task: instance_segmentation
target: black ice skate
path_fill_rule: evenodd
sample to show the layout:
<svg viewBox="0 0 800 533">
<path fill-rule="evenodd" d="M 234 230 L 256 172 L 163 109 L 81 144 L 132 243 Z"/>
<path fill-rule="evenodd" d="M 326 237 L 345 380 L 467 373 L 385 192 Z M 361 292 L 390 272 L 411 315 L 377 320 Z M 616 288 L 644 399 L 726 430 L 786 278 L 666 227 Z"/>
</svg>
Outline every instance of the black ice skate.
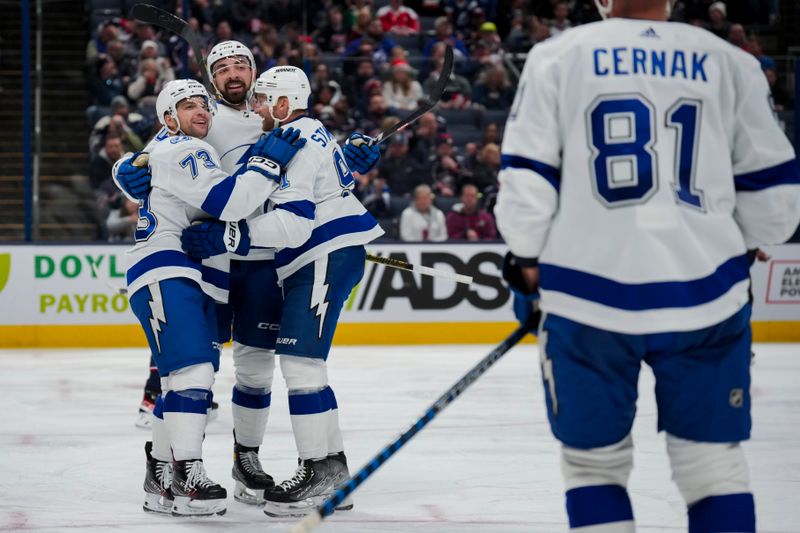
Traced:
<svg viewBox="0 0 800 533">
<path fill-rule="evenodd" d="M 327 459 L 329 469 L 334 481 L 334 485 L 330 491 L 326 494 L 326 498 L 330 496 L 335 491 L 350 480 L 350 475 L 345 454 L 343 451 L 336 454 L 329 455 Z M 335 507 L 335 511 L 344 511 L 351 510 L 354 506 L 352 498 L 349 494 L 339 505 Z"/>
<path fill-rule="evenodd" d="M 293 477 L 264 492 L 265 501 L 264 514 L 275 517 L 302 517 L 309 513 L 318 505 L 322 503 L 333 487 L 333 477 L 329 470 L 327 458 L 317 460 L 298 460 L 298 467 Z"/>
<path fill-rule="evenodd" d="M 208 478 L 201 458 L 192 460 L 174 461 L 173 466 L 172 492 L 174 497 L 174 502 L 171 513 L 176 516 L 201 516 L 222 515 L 226 513 L 226 502 L 227 492 L 223 487 Z"/>
<path fill-rule="evenodd" d="M 172 475 L 172 465 L 170 461 L 161 461 L 152 457 L 152 442 L 148 441 L 145 445 L 145 449 L 147 461 L 146 466 L 146 475 L 143 487 L 145 492 L 145 498 L 143 506 L 144 511 L 150 512 L 171 514 L 173 505 L 173 495 L 171 491 Z"/>
<path fill-rule="evenodd" d="M 234 447 L 234 462 L 232 472 L 232 476 L 236 482 L 234 494 L 234 499 L 240 502 L 251 505 L 261 505 L 265 504 L 264 491 L 275 486 L 273 478 L 264 472 L 258 456 L 259 447 L 247 447 L 235 442 Z"/>
</svg>

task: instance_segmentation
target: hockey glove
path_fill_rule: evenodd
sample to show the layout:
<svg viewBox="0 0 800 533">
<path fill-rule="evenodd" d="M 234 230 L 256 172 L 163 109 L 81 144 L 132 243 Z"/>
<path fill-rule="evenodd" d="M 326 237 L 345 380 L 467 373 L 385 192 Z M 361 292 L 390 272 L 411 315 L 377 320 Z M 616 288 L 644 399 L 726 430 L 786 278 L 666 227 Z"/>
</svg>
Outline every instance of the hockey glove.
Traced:
<svg viewBox="0 0 800 533">
<path fill-rule="evenodd" d="M 346 163 L 351 170 L 364 174 L 368 173 L 376 164 L 380 158 L 380 147 L 376 144 L 370 147 L 371 137 L 358 133 L 354 133 L 348 139 L 343 149 Z"/>
<path fill-rule="evenodd" d="M 247 169 L 259 172 L 271 179 L 278 181 L 284 172 L 285 168 L 296 154 L 307 143 L 306 139 L 300 137 L 300 131 L 293 128 L 284 129 L 279 128 L 271 131 L 268 135 L 263 135 L 253 146 L 252 157 L 248 160 Z"/>
<path fill-rule="evenodd" d="M 133 199 L 140 200 L 146 198 L 150 190 L 150 184 L 152 176 L 148 165 L 140 167 L 136 166 L 133 163 L 140 153 L 135 153 L 128 158 L 119 160 L 114 166 L 112 172 L 115 176 L 116 182 L 126 195 Z"/>
<path fill-rule="evenodd" d="M 538 328 L 541 317 L 541 311 L 539 307 L 539 299 L 540 297 L 538 289 L 530 290 L 523 276 L 521 266 L 516 258 L 509 251 L 505 257 L 502 272 L 503 279 L 507 282 L 514 298 L 513 306 L 514 314 L 521 325 L 529 325 L 531 333 L 538 334 Z M 534 263 L 528 266 L 535 266 Z"/>
<path fill-rule="evenodd" d="M 181 241 L 183 250 L 191 257 L 195 259 L 203 259 L 229 252 L 244 256 L 249 252 L 250 246 L 249 230 L 245 221 L 231 222 L 224 222 L 216 220 L 207 220 L 188 227 L 182 232 Z"/>
</svg>

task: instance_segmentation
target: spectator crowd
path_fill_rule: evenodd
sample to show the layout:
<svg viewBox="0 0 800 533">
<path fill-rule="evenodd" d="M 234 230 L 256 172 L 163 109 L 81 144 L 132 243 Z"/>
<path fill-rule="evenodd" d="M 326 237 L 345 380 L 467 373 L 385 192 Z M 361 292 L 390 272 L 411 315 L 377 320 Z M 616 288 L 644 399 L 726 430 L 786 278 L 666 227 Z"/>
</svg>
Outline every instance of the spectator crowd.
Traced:
<svg viewBox="0 0 800 533">
<path fill-rule="evenodd" d="M 218 42 L 234 39 L 245 43 L 253 52 L 259 72 L 276 65 L 291 64 L 305 69 L 313 86 L 309 111 L 323 122 L 341 143 L 355 130 L 374 136 L 409 114 L 440 77 L 446 45 L 454 49 L 455 67 L 436 112 L 423 115 L 416 123 L 388 139 L 379 166 L 367 175 L 358 175 L 356 194 L 392 237 L 409 241 L 488 240 L 499 238 L 493 219 L 503 128 L 513 101 L 518 74 L 528 50 L 537 43 L 556 36 L 574 26 L 600 20 L 592 0 L 191 0 L 190 13 L 182 13 L 183 0 L 166 0 L 151 2 L 186 19 L 200 35 L 205 54 Z M 122 12 L 97 20 L 86 50 L 88 86 L 93 104 L 86 111 L 92 129 L 88 144 L 91 159 L 89 175 L 107 224 L 108 240 L 129 240 L 136 224 L 136 207 L 119 194 L 110 178 L 110 169 L 124 152 L 140 150 L 159 127 L 155 114 L 155 97 L 167 81 L 188 75 L 200 80 L 199 64 L 181 37 L 122 16 Z M 672 18 L 703 27 L 757 57 L 772 88 L 776 111 L 789 103 L 773 59 L 764 54 L 758 35 L 736 21 L 759 21 L 763 27 L 778 22 L 777 2 L 769 0 L 730 3 L 705 0 L 678 0 Z"/>
</svg>

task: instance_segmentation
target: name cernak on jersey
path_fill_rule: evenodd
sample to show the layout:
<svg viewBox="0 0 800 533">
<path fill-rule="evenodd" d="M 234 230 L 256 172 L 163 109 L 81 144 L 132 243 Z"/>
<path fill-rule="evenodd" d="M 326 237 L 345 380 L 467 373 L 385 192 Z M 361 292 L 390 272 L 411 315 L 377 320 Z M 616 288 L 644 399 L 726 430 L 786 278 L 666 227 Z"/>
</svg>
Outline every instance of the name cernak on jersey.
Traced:
<svg viewBox="0 0 800 533">
<path fill-rule="evenodd" d="M 616 76 L 647 75 L 645 76 L 680 78 L 688 80 L 708 82 L 705 70 L 705 62 L 709 54 L 696 52 L 685 52 L 681 50 L 651 50 L 635 47 L 624 47 L 598 48 L 593 49 L 594 74 L 599 77 L 611 75 Z"/>
</svg>

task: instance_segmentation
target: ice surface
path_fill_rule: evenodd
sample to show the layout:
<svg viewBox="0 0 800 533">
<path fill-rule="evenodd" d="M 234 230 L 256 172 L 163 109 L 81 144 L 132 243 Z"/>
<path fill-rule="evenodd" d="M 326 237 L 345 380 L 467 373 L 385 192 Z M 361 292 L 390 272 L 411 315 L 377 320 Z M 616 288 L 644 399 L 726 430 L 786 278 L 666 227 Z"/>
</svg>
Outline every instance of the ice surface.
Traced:
<svg viewBox="0 0 800 533">
<path fill-rule="evenodd" d="M 150 434 L 133 426 L 149 362 L 145 350 L 0 350 L 0 386 L 3 418 L 0 428 L 0 530 L 181 532 L 186 531 L 287 531 L 292 522 L 273 519 L 232 499 L 230 391 L 233 383 L 230 349 L 226 349 L 214 393 L 222 408 L 219 419 L 209 425 L 204 447 L 209 475 L 229 489 L 228 514 L 215 519 L 182 519 L 146 514 L 141 510 L 144 469 L 143 444 Z M 513 350 L 389 461 L 354 493 L 355 510 L 333 514 L 318 530 L 322 532 L 504 533 L 565 531 L 566 527 L 557 445 L 546 423 L 536 347 L 526 344 Z M 330 378 L 337 396 L 351 472 L 359 468 L 403 430 L 492 347 L 490 346 L 336 347 L 330 358 Z M 800 532 L 800 345 L 758 345 L 753 369 L 754 437 L 746 446 L 756 498 L 759 532 Z M 641 375 L 637 422 L 634 428 L 636 455 L 630 487 L 639 532 L 685 531 L 685 509 L 669 473 L 663 436 L 656 433 L 652 374 L 646 369 Z M 295 453 L 282 377 L 275 379 L 271 417 L 261 455 L 266 470 L 282 480 L 295 470 Z"/>
</svg>

